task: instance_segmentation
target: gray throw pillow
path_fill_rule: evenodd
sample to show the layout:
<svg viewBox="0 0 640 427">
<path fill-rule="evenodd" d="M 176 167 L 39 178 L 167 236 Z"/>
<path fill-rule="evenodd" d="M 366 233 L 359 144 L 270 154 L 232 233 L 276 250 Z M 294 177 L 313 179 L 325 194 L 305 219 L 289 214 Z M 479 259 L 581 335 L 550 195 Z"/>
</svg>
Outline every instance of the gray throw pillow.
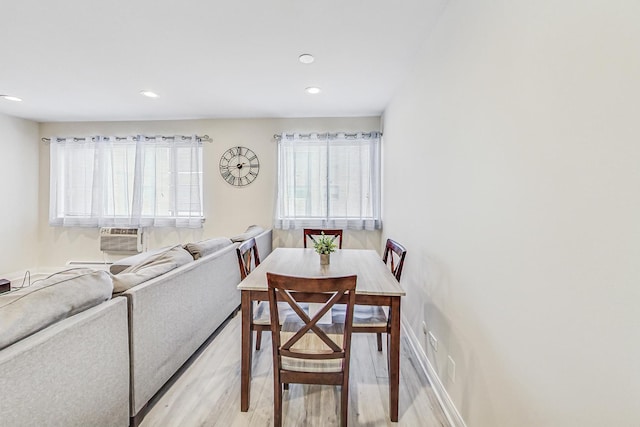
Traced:
<svg viewBox="0 0 640 427">
<path fill-rule="evenodd" d="M 141 264 L 149 258 L 159 253 L 164 252 L 174 246 L 161 247 L 163 248 L 152 249 L 138 254 L 123 258 L 117 261 L 113 262 L 109 269 L 112 274 L 117 274 L 134 265 Z"/>
<path fill-rule="evenodd" d="M 108 272 L 89 269 L 71 269 L 54 274 L 43 280 L 34 282 L 31 286 L 0 295 L 0 350 L 59 321 L 88 309 L 110 299 L 114 285 Z"/>
<path fill-rule="evenodd" d="M 247 230 L 243 233 L 230 238 L 234 242 L 242 242 L 251 238 L 257 236 L 263 232 L 265 232 L 263 228 L 257 225 L 252 225 L 247 228 Z"/>
<path fill-rule="evenodd" d="M 184 246 L 185 249 L 190 252 L 194 260 L 201 258 L 233 244 L 229 238 L 223 237 L 218 238 L 213 238 L 194 243 L 189 243 Z"/>
<path fill-rule="evenodd" d="M 130 288 L 164 274 L 178 267 L 194 261 L 192 255 L 180 245 L 176 245 L 166 250 L 148 258 L 142 262 L 132 266 L 115 275 L 112 275 L 113 285 L 113 293 L 116 294 L 124 292 Z"/>
</svg>

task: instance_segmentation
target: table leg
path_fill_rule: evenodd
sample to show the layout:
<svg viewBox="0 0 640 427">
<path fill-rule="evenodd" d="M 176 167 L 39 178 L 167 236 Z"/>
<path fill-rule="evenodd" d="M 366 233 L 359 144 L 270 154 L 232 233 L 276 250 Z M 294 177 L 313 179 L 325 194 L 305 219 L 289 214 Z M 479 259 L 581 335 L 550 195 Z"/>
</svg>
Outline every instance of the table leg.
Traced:
<svg viewBox="0 0 640 427">
<path fill-rule="evenodd" d="M 241 368 L 241 411 L 244 412 L 248 411 L 250 402 L 250 391 L 252 356 L 252 334 L 251 327 L 253 306 L 251 298 L 250 291 L 241 291 L 241 298 L 242 333 Z"/>
<path fill-rule="evenodd" d="M 390 318 L 391 322 L 390 327 L 388 352 L 389 364 L 390 409 L 390 418 L 393 423 L 398 421 L 399 386 L 400 372 L 400 301 L 400 297 L 391 297 Z"/>
</svg>

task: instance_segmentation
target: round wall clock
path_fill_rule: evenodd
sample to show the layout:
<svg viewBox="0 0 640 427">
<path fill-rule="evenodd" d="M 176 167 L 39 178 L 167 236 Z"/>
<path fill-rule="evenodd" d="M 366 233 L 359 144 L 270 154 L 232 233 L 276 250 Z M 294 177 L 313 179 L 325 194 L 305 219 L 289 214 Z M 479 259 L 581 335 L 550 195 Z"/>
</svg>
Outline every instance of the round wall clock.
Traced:
<svg viewBox="0 0 640 427">
<path fill-rule="evenodd" d="M 220 159 L 219 165 L 221 177 L 230 184 L 236 186 L 245 186 L 253 182 L 258 175 L 260 166 L 257 155 L 251 150 L 245 147 L 239 146 L 231 148 L 224 152 Z"/>
</svg>

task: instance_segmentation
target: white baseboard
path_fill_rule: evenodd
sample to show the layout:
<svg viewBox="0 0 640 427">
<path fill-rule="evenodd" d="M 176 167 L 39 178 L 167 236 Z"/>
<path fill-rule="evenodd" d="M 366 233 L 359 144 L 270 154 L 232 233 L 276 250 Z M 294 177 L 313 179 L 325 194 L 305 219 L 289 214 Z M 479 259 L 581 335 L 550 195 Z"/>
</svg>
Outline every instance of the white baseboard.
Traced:
<svg viewBox="0 0 640 427">
<path fill-rule="evenodd" d="M 436 372 L 419 343 L 419 341 L 414 332 L 409 326 L 404 316 L 402 319 L 402 325 L 412 352 L 415 356 L 423 371 L 432 385 L 433 389 L 447 419 L 452 427 L 466 427 L 465 422 L 450 397 Z"/>
</svg>

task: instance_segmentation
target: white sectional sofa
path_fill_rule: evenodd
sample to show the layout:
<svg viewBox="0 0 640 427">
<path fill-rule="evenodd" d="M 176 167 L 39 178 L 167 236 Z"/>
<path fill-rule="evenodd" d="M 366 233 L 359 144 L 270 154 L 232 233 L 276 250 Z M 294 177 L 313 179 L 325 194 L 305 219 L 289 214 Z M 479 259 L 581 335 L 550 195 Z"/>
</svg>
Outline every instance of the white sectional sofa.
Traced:
<svg viewBox="0 0 640 427">
<path fill-rule="evenodd" d="M 136 263 L 111 276 L 115 292 L 113 298 L 63 319 L 4 348 L 0 347 L 0 425 L 120 426 L 137 425 L 145 414 L 150 401 L 205 341 L 231 316 L 235 315 L 240 305 L 240 294 L 237 288 L 240 278 L 235 244 L 227 240 L 221 249 L 204 242 L 184 246 L 192 252 L 187 258 L 179 246 L 155 253 L 149 258 L 138 256 L 132 258 Z M 257 242 L 261 258 L 265 258 L 272 250 L 272 230 L 254 229 L 249 235 L 237 236 L 236 241 L 253 236 Z M 2 318 L 2 296 L 0 296 L 0 322 Z M 0 346 L 4 332 L 0 323 Z"/>
</svg>

